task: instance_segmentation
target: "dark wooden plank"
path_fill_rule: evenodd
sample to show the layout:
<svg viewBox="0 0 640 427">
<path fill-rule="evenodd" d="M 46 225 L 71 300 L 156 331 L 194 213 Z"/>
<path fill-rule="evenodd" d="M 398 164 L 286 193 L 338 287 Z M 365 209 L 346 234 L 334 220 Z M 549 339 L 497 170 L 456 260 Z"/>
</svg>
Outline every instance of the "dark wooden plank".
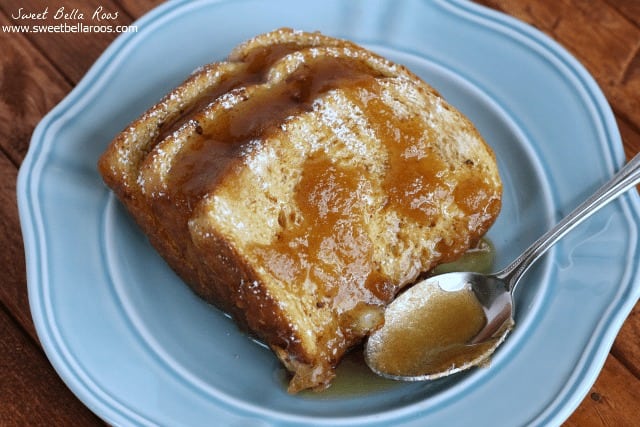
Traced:
<svg viewBox="0 0 640 427">
<path fill-rule="evenodd" d="M 104 424 L 76 398 L 57 375 L 40 349 L 24 334 L 22 329 L 7 313 L 4 309 L 0 308 L 0 365 L 2 369 L 2 381 L 0 381 L 0 423 L 3 427 L 42 426 L 104 426 Z"/>
<path fill-rule="evenodd" d="M 617 10 L 637 26 L 640 27 L 640 0 L 605 0 L 606 4 L 607 3 Z"/>
<path fill-rule="evenodd" d="M 1 346 L 0 355 L 3 379 L 0 383 L 0 424 L 4 426 L 45 425 L 104 425 L 66 387 L 52 368 L 38 344 L 36 331 L 32 321 L 28 300 L 23 243 L 21 239 L 16 197 L 17 166 L 22 162 L 28 148 L 30 137 L 37 122 L 71 90 L 71 86 L 49 61 L 32 45 L 24 34 L 4 32 L 0 32 L 0 45 L 2 49 L 0 60 L 0 239 L 0 262 L 3 267 L 2 284 L 0 288 L 0 328 Z M 4 13 L 0 12 L 0 25 L 6 25 L 11 22 Z"/>
<path fill-rule="evenodd" d="M 603 426 L 619 427 L 630 427 L 640 425 L 640 413 L 637 409 L 640 394 L 640 380 L 629 372 L 615 357 L 609 356 L 606 363 L 607 369 L 603 370 L 596 382 L 583 402 L 564 424 L 565 427 Z M 615 392 L 624 387 L 625 393 Z"/>
<path fill-rule="evenodd" d="M 16 199 L 16 182 L 17 170 L 4 155 L 0 154 L 0 242 L 0 265 L 2 265 L 2 284 L 0 288 L 0 304 L 4 304 L 25 330 L 29 332 L 33 339 L 37 339 L 30 312 L 27 291 L 23 243 L 19 231 L 20 229 Z"/>
<path fill-rule="evenodd" d="M 33 26 L 38 25 L 58 25 L 77 26 L 75 32 L 67 29 L 63 32 L 22 32 L 70 82 L 77 83 L 99 56 L 114 39 L 119 34 L 115 32 L 116 26 L 129 25 L 132 20 L 122 9 L 110 0 L 67 0 L 58 3 L 47 0 L 4 0 L 0 4 L 0 8 L 9 18 L 13 24 Z M 25 16 L 25 14 L 43 14 L 40 19 Z M 87 32 L 80 29 L 81 24 L 83 28 L 92 27 L 92 32 Z M 110 17 L 104 17 L 107 13 Z"/>
<path fill-rule="evenodd" d="M 615 356 L 636 378 L 640 379 L 640 300 L 630 314 L 620 331 L 612 349 L 611 354 Z M 640 404 L 640 387 L 636 389 L 636 400 Z M 640 417 L 640 410 L 637 415 Z"/>
<path fill-rule="evenodd" d="M 23 34 L 13 34 L 2 31 L 0 35 L 0 44 L 2 51 L 0 58 L 0 146 L 15 165 L 19 165 L 26 154 L 30 138 L 34 128 L 44 115 L 54 106 L 70 91 L 71 87 L 55 69 L 29 42 Z M 0 25 L 8 25 L 9 21 L 6 15 L 0 12 Z"/>
<path fill-rule="evenodd" d="M 165 2 L 162 0 L 117 0 L 120 5 L 128 14 L 136 19 L 140 17 L 155 7 Z"/>
<path fill-rule="evenodd" d="M 55 69 L 29 42 L 22 34 L 11 34 L 0 32 L 0 44 L 3 48 L 3 55 L 0 55 L 0 146 L 2 153 L 0 157 L 0 239 L 3 243 L 0 247 L 0 261 L 4 267 L 3 274 L 3 284 L 0 288 L 0 300 L 10 311 L 35 340 L 36 335 L 32 322 L 28 303 L 23 245 L 20 233 L 16 195 L 17 165 L 21 164 L 28 148 L 30 137 L 36 125 L 48 111 L 56 105 L 72 87 L 65 80 Z M 6 16 L 0 12 L 0 24 L 5 26 L 9 22 Z"/>
</svg>

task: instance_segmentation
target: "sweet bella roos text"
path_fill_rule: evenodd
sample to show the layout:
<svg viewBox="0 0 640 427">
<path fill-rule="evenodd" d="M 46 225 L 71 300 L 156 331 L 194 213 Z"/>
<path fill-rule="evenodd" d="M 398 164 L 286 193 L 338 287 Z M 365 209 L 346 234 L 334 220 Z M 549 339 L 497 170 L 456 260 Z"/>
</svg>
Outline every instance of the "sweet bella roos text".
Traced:
<svg viewBox="0 0 640 427">
<path fill-rule="evenodd" d="M 27 11 L 22 7 L 12 14 L 11 17 L 18 20 L 45 20 L 49 18 L 49 16 L 55 20 L 85 20 L 87 17 L 94 21 L 100 22 L 105 21 L 114 20 L 118 18 L 118 11 L 106 11 L 103 6 L 99 6 L 89 15 L 85 15 L 85 13 L 76 8 L 68 9 L 63 6 L 61 6 L 49 15 L 49 6 L 46 6 L 45 8 L 39 11 Z"/>
</svg>

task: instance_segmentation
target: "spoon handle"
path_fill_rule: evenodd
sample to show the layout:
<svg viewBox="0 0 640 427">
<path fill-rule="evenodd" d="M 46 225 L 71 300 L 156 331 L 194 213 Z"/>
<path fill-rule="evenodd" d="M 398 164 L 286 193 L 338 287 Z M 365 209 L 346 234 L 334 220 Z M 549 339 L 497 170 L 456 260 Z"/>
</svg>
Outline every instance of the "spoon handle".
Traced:
<svg viewBox="0 0 640 427">
<path fill-rule="evenodd" d="M 531 264 L 541 256 L 562 237 L 579 224 L 596 212 L 605 205 L 640 182 L 640 153 L 624 166 L 606 183 L 591 196 L 576 208 L 556 225 L 537 240 L 514 261 L 508 266 L 499 272 L 495 276 L 506 281 L 510 292 L 521 276 L 527 271 Z"/>
</svg>

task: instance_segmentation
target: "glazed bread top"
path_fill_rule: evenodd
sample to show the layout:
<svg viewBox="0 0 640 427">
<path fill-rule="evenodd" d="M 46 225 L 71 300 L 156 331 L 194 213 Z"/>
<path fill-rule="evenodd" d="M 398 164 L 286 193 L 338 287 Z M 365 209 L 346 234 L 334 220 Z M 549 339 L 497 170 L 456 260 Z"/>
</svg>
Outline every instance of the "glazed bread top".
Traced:
<svg viewBox="0 0 640 427">
<path fill-rule="evenodd" d="M 197 293 L 228 312 L 270 346 L 293 375 L 289 390 L 327 387 L 343 354 L 383 321 L 383 309 L 403 287 L 439 263 L 457 259 L 487 231 L 499 213 L 502 187 L 494 155 L 470 121 L 410 71 L 350 42 L 311 33 L 282 29 L 256 37 L 234 49 L 226 61 L 204 66 L 116 137 L 99 162 L 102 176 L 133 214 L 156 248 Z"/>
</svg>

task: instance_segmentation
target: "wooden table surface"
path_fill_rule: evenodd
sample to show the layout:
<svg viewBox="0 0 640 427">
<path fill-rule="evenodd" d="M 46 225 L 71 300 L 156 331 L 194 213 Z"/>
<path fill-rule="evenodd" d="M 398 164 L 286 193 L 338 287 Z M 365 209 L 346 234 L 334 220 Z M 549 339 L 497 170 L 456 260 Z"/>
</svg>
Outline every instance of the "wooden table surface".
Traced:
<svg viewBox="0 0 640 427">
<path fill-rule="evenodd" d="M 27 293 L 24 254 L 16 201 L 16 176 L 29 146 L 30 138 L 35 126 L 77 83 L 117 34 L 83 34 L 63 33 L 51 34 L 10 33 L 4 30 L 0 34 L 0 243 L 0 259 L 3 271 L 0 287 L 0 426 L 90 426 L 104 424 L 70 392 L 52 368 L 39 343 L 30 314 Z M 523 20 L 549 35 L 575 55 L 597 80 L 614 111 L 624 142 L 625 152 L 629 157 L 640 151 L 640 0 L 480 0 L 483 4 Z M 565 426 L 640 426 L 640 302 L 634 308 L 618 335 L 601 373 L 581 404 L 566 422 Z M 20 13 L 49 10 L 46 22 L 53 23 L 53 15 L 62 6 L 68 14 L 81 13 L 87 15 L 78 22 L 91 23 L 88 15 L 101 6 L 104 12 L 118 13 L 110 24 L 127 25 L 161 2 L 157 0 L 28 0 L 0 0 L 0 25 L 31 23 L 28 18 L 19 18 Z"/>
</svg>

